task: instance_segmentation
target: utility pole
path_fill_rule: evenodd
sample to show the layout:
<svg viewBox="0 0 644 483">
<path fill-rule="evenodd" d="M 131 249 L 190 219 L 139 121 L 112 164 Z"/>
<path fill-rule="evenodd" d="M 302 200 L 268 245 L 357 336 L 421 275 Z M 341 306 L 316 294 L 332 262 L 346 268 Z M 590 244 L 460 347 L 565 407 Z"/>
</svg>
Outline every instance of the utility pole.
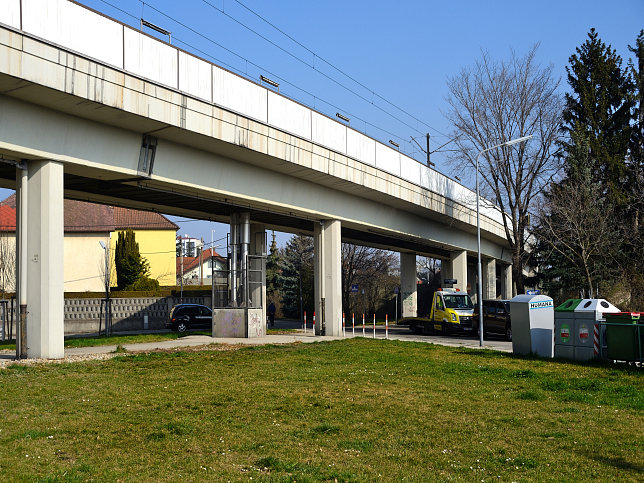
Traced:
<svg viewBox="0 0 644 483">
<path fill-rule="evenodd" d="M 430 134 L 428 133 L 426 133 L 426 145 L 427 163 L 427 167 L 432 166 L 432 164 L 430 160 L 430 153 L 431 155 L 430 148 Z"/>
</svg>

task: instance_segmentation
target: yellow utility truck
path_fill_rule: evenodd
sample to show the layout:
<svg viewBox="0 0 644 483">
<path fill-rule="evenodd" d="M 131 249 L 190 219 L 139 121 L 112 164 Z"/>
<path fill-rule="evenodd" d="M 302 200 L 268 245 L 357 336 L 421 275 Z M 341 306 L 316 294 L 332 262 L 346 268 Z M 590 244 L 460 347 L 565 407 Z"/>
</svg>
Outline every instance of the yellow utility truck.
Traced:
<svg viewBox="0 0 644 483">
<path fill-rule="evenodd" d="M 437 331 L 443 334 L 454 333 L 471 333 L 473 329 L 473 314 L 474 306 L 470 297 L 467 293 L 462 292 L 458 289 L 448 288 L 438 288 L 433 295 L 433 300 L 430 313 L 427 318 L 423 317 L 407 318 L 400 322 L 409 324 L 409 327 L 412 332 L 433 333 Z"/>
</svg>

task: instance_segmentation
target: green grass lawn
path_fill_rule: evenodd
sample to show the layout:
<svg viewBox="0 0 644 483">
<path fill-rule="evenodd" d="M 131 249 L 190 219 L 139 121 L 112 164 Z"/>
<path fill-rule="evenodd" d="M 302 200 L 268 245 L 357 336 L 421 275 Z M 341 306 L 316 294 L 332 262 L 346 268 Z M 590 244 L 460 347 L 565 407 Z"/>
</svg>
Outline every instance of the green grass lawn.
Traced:
<svg viewBox="0 0 644 483">
<path fill-rule="evenodd" d="M 181 334 L 177 332 L 170 332 L 142 334 L 123 335 L 80 337 L 70 337 L 65 339 L 64 343 L 64 347 L 68 348 L 81 347 L 89 347 L 105 345 L 118 345 L 173 340 L 190 335 L 211 335 L 211 331 L 203 330 L 198 331 L 191 331 Z M 0 350 L 15 350 L 15 340 L 0 342 Z"/>
<path fill-rule="evenodd" d="M 27 366 L 15 364 L 0 372 L 0 479 L 4 481 L 311 481 L 447 481 L 641 481 L 644 468 L 644 391 L 641 371 L 624 366 L 589 365 L 520 358 L 494 352 L 443 347 L 429 344 L 356 338 L 342 341 L 233 349 L 223 346 L 200 352 L 177 352 L 118 356 L 112 360 Z"/>
</svg>

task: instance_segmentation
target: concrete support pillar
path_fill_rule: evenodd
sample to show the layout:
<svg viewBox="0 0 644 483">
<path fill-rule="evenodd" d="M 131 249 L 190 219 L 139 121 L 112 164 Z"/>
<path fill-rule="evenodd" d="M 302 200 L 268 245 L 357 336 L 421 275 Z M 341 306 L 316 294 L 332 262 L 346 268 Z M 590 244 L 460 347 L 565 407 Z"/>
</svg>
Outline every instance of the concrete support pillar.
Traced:
<svg viewBox="0 0 644 483">
<path fill-rule="evenodd" d="M 27 356 L 31 358 L 40 358 L 55 359 L 64 357 L 64 266 L 63 163 L 51 161 L 30 161 L 28 170 L 27 231 L 27 303 L 28 310 L 27 327 Z"/>
<path fill-rule="evenodd" d="M 251 223 L 250 230 L 251 234 L 250 239 L 250 255 L 252 256 L 250 264 L 251 271 L 249 276 L 250 280 L 249 286 L 250 288 L 250 295 L 253 307 L 261 307 L 263 312 L 263 316 L 262 320 L 266 321 L 266 261 L 265 257 L 267 252 L 265 226 L 262 224 Z M 263 258 L 255 258 L 260 256 Z"/>
<path fill-rule="evenodd" d="M 502 286 L 502 295 L 503 299 L 510 299 L 514 296 L 513 291 L 512 266 L 513 265 L 504 265 L 502 271 L 503 269 L 502 275 L 503 279 Z"/>
<path fill-rule="evenodd" d="M 467 251 L 459 251 L 457 252 L 452 252 L 449 266 L 451 266 L 451 272 L 448 277 L 443 277 L 443 279 L 449 278 L 456 279 L 458 282 L 451 287 L 459 289 L 466 293 L 468 284 L 467 273 Z"/>
<path fill-rule="evenodd" d="M 342 296 L 341 277 L 341 222 L 336 220 L 330 220 L 314 224 L 314 289 L 316 320 L 316 334 L 320 335 L 337 336 L 341 335 Z"/>
<path fill-rule="evenodd" d="M 402 317 L 417 317 L 417 288 L 416 265 L 416 253 L 400 253 L 401 288 L 401 313 Z"/>
<path fill-rule="evenodd" d="M 486 260 L 482 260 L 483 292 L 483 299 L 496 299 L 497 296 L 496 291 L 496 259 L 488 259 Z"/>
</svg>

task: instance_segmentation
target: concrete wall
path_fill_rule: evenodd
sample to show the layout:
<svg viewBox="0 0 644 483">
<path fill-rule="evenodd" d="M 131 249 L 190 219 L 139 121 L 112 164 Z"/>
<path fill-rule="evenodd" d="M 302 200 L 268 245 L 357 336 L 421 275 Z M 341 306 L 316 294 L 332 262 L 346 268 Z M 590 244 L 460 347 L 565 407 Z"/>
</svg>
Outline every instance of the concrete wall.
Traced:
<svg viewBox="0 0 644 483">
<path fill-rule="evenodd" d="M 143 330 L 144 315 L 148 315 L 148 330 L 163 329 L 168 318 L 170 309 L 181 301 L 178 297 L 149 297 L 145 298 L 112 298 L 112 331 L 130 331 Z M 65 335 L 98 332 L 100 322 L 103 330 L 105 321 L 101 320 L 101 312 L 104 318 L 104 299 L 96 298 L 89 299 L 65 299 L 64 317 Z M 183 303 L 196 303 L 210 306 L 210 296 L 202 297 L 183 297 Z"/>
</svg>

